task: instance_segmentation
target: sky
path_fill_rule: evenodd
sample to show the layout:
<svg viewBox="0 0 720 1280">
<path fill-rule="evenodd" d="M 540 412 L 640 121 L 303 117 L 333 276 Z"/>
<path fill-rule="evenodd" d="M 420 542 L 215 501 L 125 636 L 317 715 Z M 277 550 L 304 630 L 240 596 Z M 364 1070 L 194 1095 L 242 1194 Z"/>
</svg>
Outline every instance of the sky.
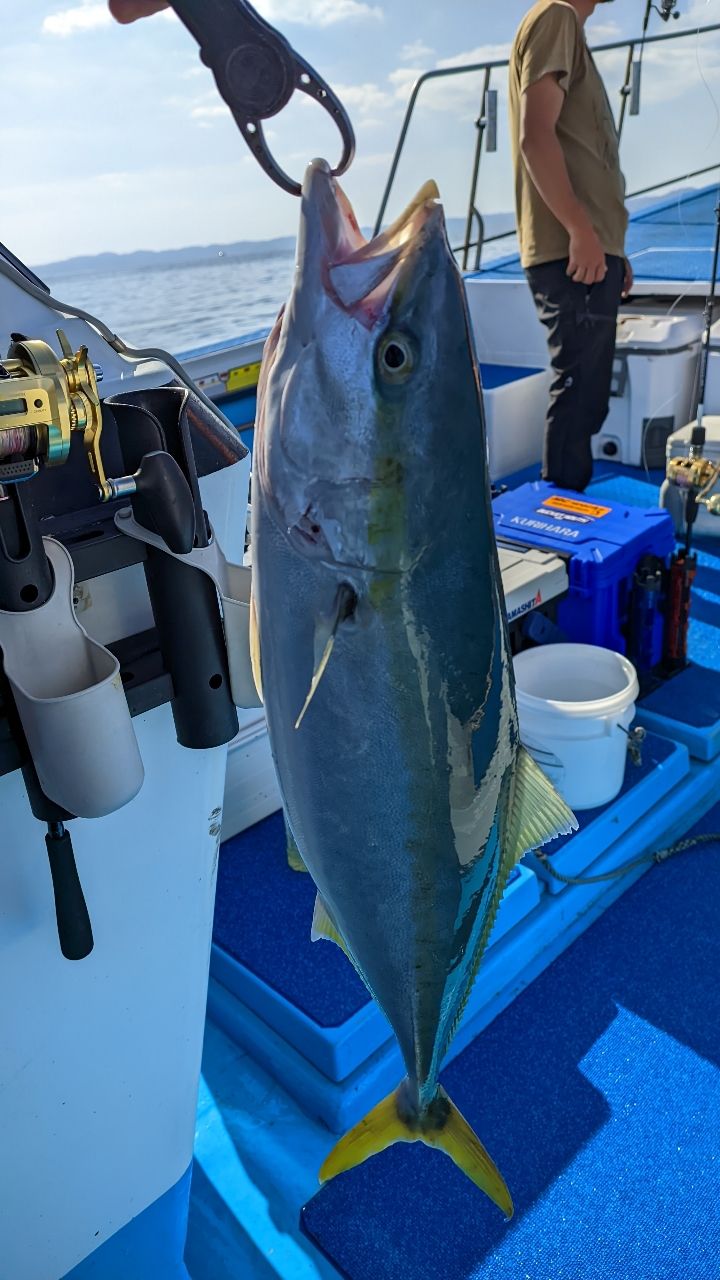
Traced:
<svg viewBox="0 0 720 1280">
<path fill-rule="evenodd" d="M 168 12 L 123 28 L 112 22 L 102 0 L 28 0 L 5 8 L 0 63 L 0 145 L 5 167 L 0 240 L 34 266 L 79 254 L 226 243 L 295 233 L 297 201 L 274 186 L 250 155 L 206 68 L 200 65 L 196 43 L 176 17 Z M 357 136 L 357 157 L 344 183 L 362 224 L 373 223 L 412 84 L 423 70 L 503 57 L 528 0 L 295 0 L 256 0 L 256 6 L 337 91 L 352 116 Z M 631 190 L 720 160 L 720 38 L 691 35 L 666 50 L 646 50 L 641 115 L 628 121 L 622 160 Z M 463 214 L 466 209 L 480 95 L 480 78 L 467 76 L 438 84 L 422 95 L 388 213 L 398 212 L 428 176 L 437 179 L 449 215 Z M 296 177 L 314 155 L 339 156 L 335 127 L 316 105 L 297 93 L 289 107 L 268 124 L 268 136 L 280 162 Z M 504 73 L 499 73 L 500 127 L 497 153 L 482 157 L 481 204 L 485 212 L 510 210 L 513 202 L 505 113 Z M 646 0 L 614 0 L 600 5 L 587 27 L 591 45 L 640 34 Z M 665 24 L 654 13 L 649 32 L 679 31 L 720 21 L 720 0 L 679 0 L 680 21 Z M 611 53 L 597 59 L 615 103 L 624 68 L 624 54 Z"/>
</svg>

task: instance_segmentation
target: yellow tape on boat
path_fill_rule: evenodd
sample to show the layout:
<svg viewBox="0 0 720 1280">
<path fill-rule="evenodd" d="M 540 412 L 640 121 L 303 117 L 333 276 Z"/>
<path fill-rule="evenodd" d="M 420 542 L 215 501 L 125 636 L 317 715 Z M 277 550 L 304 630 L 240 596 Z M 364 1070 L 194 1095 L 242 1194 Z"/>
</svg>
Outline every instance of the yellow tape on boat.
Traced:
<svg viewBox="0 0 720 1280">
<path fill-rule="evenodd" d="M 257 385 L 261 366 L 259 361 L 231 369 L 228 374 L 226 386 L 228 392 L 233 392 L 250 389 Z"/>
</svg>

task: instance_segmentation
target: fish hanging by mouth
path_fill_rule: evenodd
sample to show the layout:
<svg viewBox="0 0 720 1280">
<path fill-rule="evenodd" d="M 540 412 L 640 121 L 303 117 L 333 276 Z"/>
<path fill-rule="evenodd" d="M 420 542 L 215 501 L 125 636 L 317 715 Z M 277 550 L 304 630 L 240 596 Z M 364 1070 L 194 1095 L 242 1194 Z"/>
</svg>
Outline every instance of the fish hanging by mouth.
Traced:
<svg viewBox="0 0 720 1280">
<path fill-rule="evenodd" d="M 397 1141 L 421 1141 L 444 1150 L 509 1217 L 511 1196 L 493 1160 L 437 1081 L 441 1063 L 461 1019 L 510 871 L 526 851 L 578 826 L 571 812 L 520 744 L 511 659 L 493 529 L 481 392 L 462 280 L 449 247 L 437 187 L 428 182 L 394 225 L 369 242 L 362 236 L 349 202 L 324 161 L 315 161 L 304 178 L 297 272 L 291 296 L 267 342 L 260 381 L 253 478 L 253 652 L 258 681 L 262 678 L 270 739 L 292 838 L 318 889 L 312 937 L 333 939 L 344 950 L 394 1029 L 408 1073 L 396 1091 L 337 1144 L 320 1172 L 325 1181 Z"/>
</svg>

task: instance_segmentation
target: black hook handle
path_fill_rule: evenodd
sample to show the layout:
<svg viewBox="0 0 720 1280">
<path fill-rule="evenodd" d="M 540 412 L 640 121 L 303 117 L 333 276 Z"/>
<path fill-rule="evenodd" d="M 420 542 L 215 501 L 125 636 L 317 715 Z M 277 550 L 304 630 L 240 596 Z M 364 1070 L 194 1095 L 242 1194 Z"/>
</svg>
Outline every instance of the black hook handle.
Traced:
<svg viewBox="0 0 720 1280">
<path fill-rule="evenodd" d="M 48 823 L 48 833 L 45 838 L 49 861 L 54 893 L 58 935 L 62 954 L 67 960 L 77 961 L 86 958 L 93 950 L 94 942 L 90 918 L 75 860 L 71 837 L 62 823 Z"/>
<path fill-rule="evenodd" d="M 229 107 L 246 142 L 263 169 L 281 188 L 299 196 L 303 187 L 284 172 L 270 152 L 262 128 L 262 122 L 282 110 L 296 89 L 314 98 L 333 119 L 340 132 L 343 146 L 341 161 L 332 171 L 335 175 L 345 173 L 355 154 L 355 136 L 347 111 L 329 86 L 306 61 L 296 53 L 286 39 L 261 17 L 246 0 L 170 0 L 171 6 L 199 44 L 202 61 L 212 70 L 220 94 Z"/>
</svg>

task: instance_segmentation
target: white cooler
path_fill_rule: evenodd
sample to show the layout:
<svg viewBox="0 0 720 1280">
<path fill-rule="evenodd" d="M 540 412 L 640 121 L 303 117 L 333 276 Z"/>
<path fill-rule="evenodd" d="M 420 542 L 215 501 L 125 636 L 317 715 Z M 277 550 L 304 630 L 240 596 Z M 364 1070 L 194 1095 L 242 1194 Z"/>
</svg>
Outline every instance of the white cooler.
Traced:
<svg viewBox="0 0 720 1280">
<path fill-rule="evenodd" d="M 486 426 L 490 477 L 493 482 L 505 479 L 528 467 L 537 466 L 539 476 L 551 377 L 550 370 L 512 366 L 480 364 Z"/>
<path fill-rule="evenodd" d="M 623 314 L 618 319 L 617 340 L 609 414 L 601 431 L 593 439 L 593 453 L 596 458 L 634 466 L 664 467 L 667 438 L 689 420 L 693 412 L 703 320 L 701 315 L 643 315 Z"/>
</svg>

